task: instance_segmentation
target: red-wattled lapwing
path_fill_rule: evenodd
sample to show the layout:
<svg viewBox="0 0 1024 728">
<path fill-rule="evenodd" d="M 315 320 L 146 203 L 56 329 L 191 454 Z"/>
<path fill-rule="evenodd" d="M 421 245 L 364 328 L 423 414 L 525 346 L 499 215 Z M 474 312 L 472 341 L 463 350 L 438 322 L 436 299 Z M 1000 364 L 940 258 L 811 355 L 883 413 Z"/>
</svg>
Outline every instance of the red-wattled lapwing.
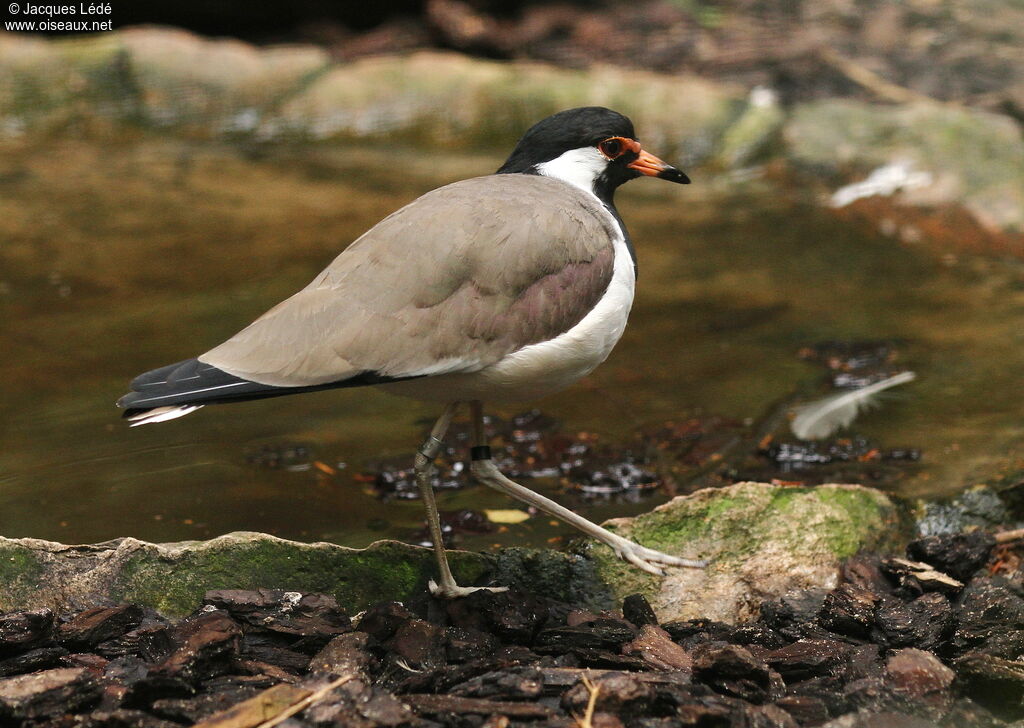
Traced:
<svg viewBox="0 0 1024 728">
<path fill-rule="evenodd" d="M 141 374 L 118 404 L 132 425 L 172 420 L 208 404 L 249 400 L 340 387 L 376 385 L 394 393 L 446 405 L 415 459 L 415 472 L 424 503 L 440 572 L 440 586 L 430 582 L 433 593 L 455 598 L 475 590 L 457 586 L 447 563 L 428 472 L 459 403 L 470 403 L 476 438 L 471 471 L 479 481 L 558 518 L 611 547 L 622 559 L 657 575 L 663 566 L 702 567 L 704 563 L 661 553 L 620 537 L 502 475 L 494 464 L 483 432 L 482 403 L 533 399 L 561 390 L 592 371 L 609 353 L 622 334 L 633 299 L 636 274 L 634 249 L 612 199 L 617 187 L 642 175 L 688 184 L 688 176 L 642 149 L 629 118 L 599 106 L 557 112 L 529 129 L 496 174 L 457 182 L 429 192 L 378 223 L 341 253 L 314 281 L 222 344 L 200 356 Z"/>
</svg>

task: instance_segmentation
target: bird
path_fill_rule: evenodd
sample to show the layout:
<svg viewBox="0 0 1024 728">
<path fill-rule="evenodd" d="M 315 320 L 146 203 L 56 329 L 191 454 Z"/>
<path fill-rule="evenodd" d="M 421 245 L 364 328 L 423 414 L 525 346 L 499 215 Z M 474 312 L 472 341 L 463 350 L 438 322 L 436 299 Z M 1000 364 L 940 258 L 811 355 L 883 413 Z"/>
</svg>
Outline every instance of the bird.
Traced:
<svg viewBox="0 0 1024 728">
<path fill-rule="evenodd" d="M 428 585 L 434 596 L 457 599 L 480 589 L 501 590 L 505 587 L 462 587 L 451 576 L 429 474 L 450 424 L 461 407 L 468 405 L 474 433 L 470 471 L 478 481 L 566 522 L 611 548 L 619 558 L 658 576 L 668 567 L 704 568 L 706 562 L 663 553 L 624 538 L 504 476 L 493 462 L 483 426 L 484 402 L 502 404 L 539 398 L 568 387 L 603 362 L 623 333 L 634 295 L 638 267 L 633 243 L 613 202 L 616 189 L 633 178 L 648 177 L 688 185 L 688 176 L 643 148 L 628 117 L 609 108 L 590 106 L 560 111 L 530 126 L 496 173 L 463 180 L 434 189 L 388 216 L 349 245 L 311 283 L 205 354 L 140 374 L 117 403 L 132 426 L 179 418 L 209 404 L 231 403 L 336 388 L 375 386 L 399 395 L 443 405 L 441 413 L 414 457 L 414 474 L 427 514 L 439 578 Z"/>
</svg>

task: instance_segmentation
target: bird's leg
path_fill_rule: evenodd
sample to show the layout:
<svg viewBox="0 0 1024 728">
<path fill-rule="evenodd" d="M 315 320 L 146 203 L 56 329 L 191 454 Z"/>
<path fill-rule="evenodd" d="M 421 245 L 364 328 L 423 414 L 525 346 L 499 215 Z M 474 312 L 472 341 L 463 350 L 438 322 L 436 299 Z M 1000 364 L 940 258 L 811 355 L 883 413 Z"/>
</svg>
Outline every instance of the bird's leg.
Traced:
<svg viewBox="0 0 1024 728">
<path fill-rule="evenodd" d="M 672 566 L 702 568 L 707 565 L 707 561 L 685 559 L 647 548 L 614 533 L 594 523 L 553 501 L 505 477 L 493 462 L 483 431 L 482 402 L 472 401 L 471 406 L 477 445 L 472 450 L 471 472 L 482 483 L 536 508 L 573 526 L 589 536 L 609 546 L 618 557 L 652 574 L 663 575 L 662 566 Z"/>
<path fill-rule="evenodd" d="M 439 568 L 440 584 L 430 580 L 429 589 L 433 595 L 448 598 L 462 597 L 485 588 L 481 587 L 462 587 L 458 586 L 451 572 L 444 547 L 439 515 L 433 490 L 430 480 L 434 460 L 443 445 L 442 440 L 458 407 L 458 402 L 451 402 L 444 410 L 425 441 L 416 454 L 414 462 L 415 477 L 427 515 L 427 521 L 435 555 Z M 490 588 L 491 591 L 506 591 L 506 588 Z"/>
</svg>

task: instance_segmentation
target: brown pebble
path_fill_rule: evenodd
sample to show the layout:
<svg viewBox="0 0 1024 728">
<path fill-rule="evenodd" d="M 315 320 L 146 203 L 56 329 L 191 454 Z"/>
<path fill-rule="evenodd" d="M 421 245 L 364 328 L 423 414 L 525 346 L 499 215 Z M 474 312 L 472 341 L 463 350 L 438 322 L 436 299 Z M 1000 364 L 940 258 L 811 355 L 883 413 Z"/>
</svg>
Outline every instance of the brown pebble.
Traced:
<svg viewBox="0 0 1024 728">
<path fill-rule="evenodd" d="M 692 667 L 692 659 L 689 653 L 682 647 L 673 641 L 666 631 L 657 625 L 647 624 L 642 627 L 638 638 L 622 646 L 622 654 L 639 656 L 650 668 L 657 670 L 671 670 L 690 671 Z"/>
<path fill-rule="evenodd" d="M 919 649 L 909 648 L 896 651 L 886 661 L 886 673 L 892 680 L 895 690 L 913 699 L 935 704 L 946 702 L 948 697 L 948 691 L 955 677 L 955 673 L 932 654 Z"/>
</svg>

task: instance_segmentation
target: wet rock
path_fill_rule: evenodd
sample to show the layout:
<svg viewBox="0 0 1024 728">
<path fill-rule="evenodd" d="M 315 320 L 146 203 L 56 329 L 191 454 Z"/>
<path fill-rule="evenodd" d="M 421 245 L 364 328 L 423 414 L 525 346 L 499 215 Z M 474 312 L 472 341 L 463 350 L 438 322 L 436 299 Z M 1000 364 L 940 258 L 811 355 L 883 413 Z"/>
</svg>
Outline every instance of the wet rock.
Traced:
<svg viewBox="0 0 1024 728">
<path fill-rule="evenodd" d="M 890 106 L 863 103 L 847 99 L 828 99 L 795 106 L 788 118 L 784 132 L 789 154 L 795 163 L 838 171 L 838 166 L 871 169 L 899 160 L 926 174 L 927 184 L 918 189 L 904 192 L 898 199 L 900 203 L 937 205 L 957 201 L 965 205 L 985 226 L 995 230 L 1019 226 L 1024 220 L 1024 194 L 1012 187 L 1020 177 L 1024 154 L 1019 128 L 1015 128 L 1008 119 L 966 107 L 952 112 L 943 104 L 922 102 Z M 986 149 L 1004 149 L 1004 155 L 991 155 Z M 852 130 L 838 137 L 836 129 Z"/>
<path fill-rule="evenodd" d="M 404 605 L 398 602 L 391 601 L 378 604 L 366 611 L 360 619 L 357 628 L 360 631 L 368 634 L 380 642 L 391 638 L 402 624 L 416 617 Z"/>
<path fill-rule="evenodd" d="M 728 641 L 733 630 L 731 625 L 712 620 L 700 619 L 667 622 L 662 626 L 672 640 L 689 649 L 701 643 L 715 641 Z"/>
<path fill-rule="evenodd" d="M 428 669 L 443 664 L 445 655 L 443 632 L 440 627 L 419 619 L 411 619 L 402 623 L 391 637 L 384 644 L 394 655 L 403 660 L 413 669 Z"/>
<path fill-rule="evenodd" d="M 371 637 L 363 632 L 353 632 L 336 636 L 320 651 L 309 661 L 309 668 L 313 670 L 333 673 L 341 675 L 348 674 L 355 674 L 364 678 L 375 660 L 368 650 L 371 643 Z"/>
<path fill-rule="evenodd" d="M 245 686 L 232 690 L 224 691 L 187 698 L 166 698 L 153 701 L 151 712 L 157 716 L 177 723 L 194 724 L 213 715 L 254 696 L 260 692 L 258 688 Z"/>
<path fill-rule="evenodd" d="M 956 674 L 932 654 L 919 649 L 909 648 L 896 651 L 890 655 L 886 662 L 886 672 L 893 684 L 896 691 L 905 695 L 915 701 L 938 707 L 946 707 L 952 700 L 950 689 Z"/>
<path fill-rule="evenodd" d="M 955 701 L 942 718 L 940 725 L 944 728 L 959 728 L 969 726 L 973 728 L 1000 728 L 1005 724 L 986 709 L 974 701 L 967 698 L 960 698 Z M 1014 728 L 1019 728 L 1019 724 Z"/>
<path fill-rule="evenodd" d="M 42 647 L 30 650 L 15 656 L 0 660 L 0 678 L 15 675 L 27 673 L 58 666 L 60 659 L 69 654 L 67 650 L 58 646 L 52 647 Z"/>
<path fill-rule="evenodd" d="M 920 451 L 905 448 L 887 449 L 880 448 L 876 443 L 861 437 L 845 438 L 823 441 L 773 442 L 760 453 L 774 463 L 781 473 L 804 473 L 836 464 L 848 463 L 918 461 L 920 457 Z"/>
<path fill-rule="evenodd" d="M 656 489 L 662 482 L 654 471 L 627 454 L 625 459 L 617 457 L 589 458 L 580 466 L 571 468 L 566 477 L 571 486 L 588 496 L 606 496 L 633 491 Z"/>
<path fill-rule="evenodd" d="M 954 668 L 966 695 L 1004 720 L 1024 720 L 1024 664 L 979 653 L 969 653 L 954 662 Z"/>
<path fill-rule="evenodd" d="M 841 580 L 845 583 L 850 583 L 880 595 L 891 594 L 893 590 L 892 585 L 887 576 L 883 572 L 880 558 L 863 555 L 857 555 L 846 561 L 841 567 Z"/>
<path fill-rule="evenodd" d="M 594 678 L 591 683 L 597 690 L 595 709 L 600 711 L 617 712 L 625 710 L 639 711 L 647 707 L 656 698 L 656 691 L 652 686 L 626 673 L 610 672 Z M 586 709 L 592 692 L 581 680 L 562 695 L 561 706 L 566 710 L 580 715 Z"/>
<path fill-rule="evenodd" d="M 692 659 L 689 653 L 682 647 L 672 640 L 668 633 L 657 625 L 647 624 L 642 628 L 638 637 L 622 647 L 622 654 L 627 655 L 634 655 L 639 657 L 651 668 L 657 670 L 671 670 L 690 671 L 692 667 Z"/>
<path fill-rule="evenodd" d="M 979 485 L 968 489 L 947 500 L 925 502 L 917 524 L 918 531 L 925 536 L 961 533 L 975 529 L 991 529 L 1010 520 L 1007 506 L 997 491 L 985 485 Z"/>
<path fill-rule="evenodd" d="M 388 692 L 360 680 L 353 680 L 335 689 L 328 698 L 304 712 L 304 719 L 314 726 L 326 726 L 341 725 L 371 728 L 390 728 L 394 726 L 406 725 L 414 721 L 414 716 L 408 707 Z"/>
<path fill-rule="evenodd" d="M 760 647 L 767 650 L 777 649 L 786 645 L 791 641 L 763 623 L 759 621 L 737 626 L 731 633 L 731 640 L 737 644 Z"/>
<path fill-rule="evenodd" d="M 1024 630 L 1024 600 L 1007 587 L 989 583 L 971 584 L 963 595 L 956 613 L 956 624 L 955 631 L 950 643 L 951 651 L 960 652 L 974 648 L 984 649 L 986 644 L 1013 630 Z"/>
<path fill-rule="evenodd" d="M 464 662 L 486 656 L 493 653 L 499 645 L 498 640 L 490 634 L 473 628 L 449 627 L 445 631 L 446 658 L 450 662 Z"/>
<path fill-rule="evenodd" d="M 934 591 L 954 596 L 963 589 L 964 584 L 948 575 L 936 570 L 926 563 L 897 558 L 882 560 L 882 569 L 900 584 L 901 588 L 913 594 L 918 594 Z"/>
<path fill-rule="evenodd" d="M 907 547 L 907 555 L 912 559 L 930 564 L 937 570 L 945 573 L 957 580 L 966 581 L 988 561 L 995 545 L 995 538 L 987 532 L 978 530 L 964 533 L 933 535 L 910 542 Z"/>
<path fill-rule="evenodd" d="M 645 597 L 641 594 L 634 594 L 626 597 L 623 601 L 622 611 L 624 618 L 638 628 L 641 628 L 647 625 L 658 625 L 659 622 L 653 609 Z"/>
<path fill-rule="evenodd" d="M 643 593 L 664 621 L 701 618 L 733 623 L 755 616 L 757 606 L 767 597 L 778 596 L 799 588 L 835 586 L 839 563 L 862 549 L 877 547 L 880 540 L 889 541 L 897 534 L 900 516 L 894 505 L 877 491 L 856 487 L 829 485 L 812 488 L 767 486 L 760 484 L 742 483 L 722 488 L 708 489 L 675 499 L 636 519 L 614 519 L 606 524 L 618 532 L 643 544 L 682 556 L 708 558 L 711 562 L 708 569 L 670 569 L 664 577 L 651 577 L 621 562 L 604 546 L 591 547 L 600 575 L 611 584 L 620 598 L 633 593 Z"/>
<path fill-rule="evenodd" d="M 86 668 L 59 668 L 0 680 L 0 716 L 11 720 L 42 719 L 76 711 L 99 700 L 101 691 L 99 685 Z"/>
<path fill-rule="evenodd" d="M 121 637 L 141 624 L 144 615 L 142 609 L 136 605 L 122 605 L 114 607 L 96 607 L 79 613 L 66 622 L 58 626 L 55 637 L 58 642 L 71 649 L 91 648 L 103 642 Z"/>
<path fill-rule="evenodd" d="M 190 681 L 204 680 L 227 672 L 238 650 L 241 628 L 224 611 L 214 610 L 183 621 L 175 630 L 178 646 L 167 658 L 153 669 L 153 675 Z"/>
<path fill-rule="evenodd" d="M 815 697 L 795 695 L 789 695 L 778 699 L 774 705 L 786 711 L 800 726 L 817 726 L 826 722 L 830 715 L 825 702 Z"/>
<path fill-rule="evenodd" d="M 276 590 L 261 589 L 252 591 L 238 590 L 218 590 L 206 592 L 203 603 L 227 611 L 235 620 L 269 631 L 298 636 L 314 634 L 324 638 L 352 630 L 351 621 L 334 597 L 322 594 L 306 594 Z"/>
<path fill-rule="evenodd" d="M 544 684 L 542 671 L 533 667 L 513 667 L 507 669 L 485 673 L 448 688 L 448 694 L 479 698 L 498 698 L 506 700 L 535 700 L 542 695 Z"/>
<path fill-rule="evenodd" d="M 492 633 L 500 639 L 512 643 L 527 644 L 531 643 L 537 631 L 546 619 L 546 610 L 537 598 L 518 592 L 511 591 L 498 593 L 483 591 L 477 591 L 465 598 L 449 601 L 445 608 L 452 625 L 472 628 Z"/>
<path fill-rule="evenodd" d="M 766 601 L 761 605 L 760 621 L 783 636 L 792 640 L 797 640 L 807 635 L 808 625 L 814 625 L 830 590 L 821 588 L 794 590 L 774 600 Z"/>
<path fill-rule="evenodd" d="M 843 584 L 828 594 L 823 601 L 818 617 L 820 624 L 825 628 L 837 634 L 857 638 L 866 638 L 875 619 L 875 611 L 879 598 L 874 592 L 852 584 Z"/>
<path fill-rule="evenodd" d="M 160 675 L 149 675 L 147 670 L 142 676 L 130 682 L 122 697 L 122 704 L 127 708 L 149 709 L 156 700 L 190 697 L 195 694 L 195 689 L 191 684 L 180 678 Z"/>
<path fill-rule="evenodd" d="M 310 662 L 310 656 L 289 648 L 290 642 L 283 640 L 274 633 L 266 634 L 245 634 L 241 639 L 239 646 L 239 654 L 242 659 L 253 660 L 278 667 L 296 674 L 305 672 Z M 326 639 L 330 633 L 324 635 L 321 639 Z"/>
<path fill-rule="evenodd" d="M 930 650 L 936 649 L 952 632 L 954 621 L 953 610 L 947 598 L 940 593 L 932 592 L 924 594 L 909 602 L 889 597 L 883 597 L 874 616 L 880 640 L 891 647 L 907 647 L 912 646 Z"/>
<path fill-rule="evenodd" d="M 436 565 L 429 551 L 392 541 L 382 541 L 360 550 L 324 543 L 300 543 L 258 533 L 238 532 L 199 542 L 153 544 L 127 538 L 90 546 L 72 546 L 33 539 L 0 539 L 0 564 L 6 564 L 4 575 L 12 581 L 0 594 L 0 610 L 22 609 L 31 605 L 71 612 L 78 605 L 129 602 L 158 610 L 163 616 L 185 616 L 200 606 L 206 591 L 223 588 L 227 574 L 237 586 L 255 588 L 269 583 L 305 594 L 330 594 L 345 610 L 354 613 L 386 600 L 407 600 L 422 593 L 424 583 L 435 574 Z M 459 583 L 475 583 L 494 563 L 491 555 L 458 551 L 448 556 Z M 552 582 L 548 590 L 566 586 L 563 582 Z M 571 558 L 562 554 L 562 562 Z"/>
<path fill-rule="evenodd" d="M 783 695 L 784 685 L 780 675 L 769 668 L 765 662 L 756 658 L 746 649 L 733 645 L 717 645 L 709 643 L 695 647 L 692 653 L 693 665 L 693 677 L 721 693 L 755 703 L 764 703 L 775 699 Z"/>
<path fill-rule="evenodd" d="M 566 626 L 547 628 L 537 633 L 536 642 L 537 647 L 566 648 L 615 649 L 636 637 L 637 629 L 624 620 L 600 618 L 576 626 Z"/>
<path fill-rule="evenodd" d="M 831 640 L 800 640 L 789 645 L 764 653 L 761 658 L 783 677 L 788 684 L 828 674 L 838 674 L 843 668 L 852 651 L 851 646 L 842 642 Z"/>
<path fill-rule="evenodd" d="M 167 657 L 174 648 L 172 633 L 169 622 L 161 618 L 156 617 L 145 617 L 142 625 L 115 638 L 101 643 L 94 648 L 97 653 L 111 659 L 121 656 L 132 654 L 138 654 L 144 657 L 148 662 L 158 662 Z"/>
<path fill-rule="evenodd" d="M 28 650 L 50 639 L 54 618 L 53 613 L 47 609 L 0 614 L 0 656 L 11 655 Z"/>
<path fill-rule="evenodd" d="M 413 711 L 419 715 L 431 715 L 446 724 L 457 726 L 481 726 L 483 721 L 461 722 L 448 717 L 471 715 L 480 716 L 502 715 L 510 718 L 537 719 L 553 718 L 557 714 L 554 709 L 540 703 L 521 703 L 443 695 L 419 694 L 410 694 L 403 696 L 402 702 L 411 707 Z"/>
</svg>

